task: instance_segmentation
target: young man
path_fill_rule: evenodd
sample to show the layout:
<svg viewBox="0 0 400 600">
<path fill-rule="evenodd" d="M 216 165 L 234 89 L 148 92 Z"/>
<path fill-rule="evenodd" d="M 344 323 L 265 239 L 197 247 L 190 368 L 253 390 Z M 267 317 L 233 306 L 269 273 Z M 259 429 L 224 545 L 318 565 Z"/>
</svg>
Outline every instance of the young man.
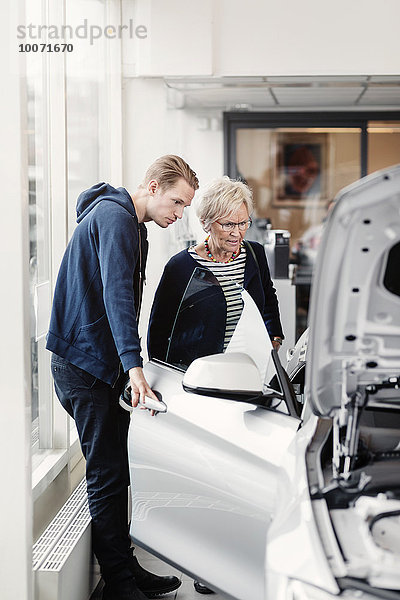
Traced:
<svg viewBox="0 0 400 600">
<path fill-rule="evenodd" d="M 148 246 L 145 223 L 152 220 L 164 229 L 182 217 L 184 208 L 190 205 L 198 184 L 197 176 L 182 158 L 171 154 L 160 158 L 148 168 L 143 183 L 132 196 L 123 188 L 115 188 L 105 183 L 97 184 L 80 195 L 77 202 L 77 226 L 64 254 L 56 284 L 47 347 L 52 353 L 52 370 L 57 395 L 62 405 L 75 420 L 86 464 L 87 491 L 92 522 L 93 548 L 99 562 L 105 585 L 102 600 L 143 600 L 169 592 L 180 586 L 180 580 L 175 577 L 160 577 L 146 571 L 139 565 L 130 548 L 127 510 L 129 475 L 127 448 L 129 414 L 119 406 L 119 398 L 129 373 L 132 390 L 132 404 L 137 407 L 140 397 L 149 396 L 156 398 L 143 375 L 138 332 L 138 322 Z"/>
</svg>

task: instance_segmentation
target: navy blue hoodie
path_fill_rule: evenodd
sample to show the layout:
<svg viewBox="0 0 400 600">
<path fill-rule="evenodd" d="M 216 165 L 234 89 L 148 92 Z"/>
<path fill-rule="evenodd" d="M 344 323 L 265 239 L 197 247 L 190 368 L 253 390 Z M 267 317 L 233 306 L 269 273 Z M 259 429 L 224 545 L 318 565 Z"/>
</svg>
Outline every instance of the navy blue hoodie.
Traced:
<svg viewBox="0 0 400 600">
<path fill-rule="evenodd" d="M 54 297 L 49 331 L 46 348 L 112 386 L 122 369 L 126 372 L 133 367 L 142 366 L 137 321 L 137 314 L 141 299 L 141 277 L 143 281 L 148 248 L 146 227 L 138 222 L 132 199 L 124 188 L 114 188 L 106 183 L 99 183 L 82 193 L 77 200 L 77 226 L 67 247 L 60 267 Z"/>
</svg>

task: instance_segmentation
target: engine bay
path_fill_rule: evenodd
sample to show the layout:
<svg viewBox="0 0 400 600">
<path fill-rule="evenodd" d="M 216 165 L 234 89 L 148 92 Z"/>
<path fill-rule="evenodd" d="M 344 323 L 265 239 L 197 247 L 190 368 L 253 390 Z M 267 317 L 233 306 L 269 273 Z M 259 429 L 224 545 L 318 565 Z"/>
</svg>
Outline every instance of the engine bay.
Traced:
<svg viewBox="0 0 400 600">
<path fill-rule="evenodd" d="M 317 478 L 310 477 L 310 487 L 312 500 L 325 500 L 328 517 L 322 520 L 316 511 L 316 518 L 319 528 L 326 530 L 327 522 L 331 524 L 337 544 L 336 550 L 341 559 L 332 561 L 336 568 L 336 577 L 342 581 L 361 582 L 374 588 L 374 593 L 381 589 L 383 598 L 391 590 L 398 598 L 400 587 L 400 411 L 393 406 L 400 402 L 398 388 L 392 387 L 389 394 L 386 390 L 378 398 L 374 397 L 373 402 L 359 406 L 346 407 L 346 413 L 336 414 L 331 420 L 321 419 L 321 427 L 309 449 L 308 461 L 317 454 Z M 328 552 L 332 555 L 332 545 Z"/>
</svg>

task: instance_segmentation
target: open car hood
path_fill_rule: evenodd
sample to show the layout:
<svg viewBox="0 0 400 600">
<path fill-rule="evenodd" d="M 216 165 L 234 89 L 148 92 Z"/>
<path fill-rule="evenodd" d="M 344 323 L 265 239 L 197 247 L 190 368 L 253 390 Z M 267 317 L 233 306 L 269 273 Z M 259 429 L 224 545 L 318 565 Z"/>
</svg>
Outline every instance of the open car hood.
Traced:
<svg viewBox="0 0 400 600">
<path fill-rule="evenodd" d="M 348 399 L 373 384 L 381 391 L 368 396 L 370 401 L 400 409 L 399 393 L 393 391 L 393 379 L 400 376 L 400 164 L 373 174 L 342 190 L 337 197 L 337 202 L 327 222 L 317 260 L 312 289 L 309 321 L 310 331 L 306 375 L 306 397 L 315 413 L 322 416 L 332 416 L 337 409 L 345 407 Z"/>
</svg>

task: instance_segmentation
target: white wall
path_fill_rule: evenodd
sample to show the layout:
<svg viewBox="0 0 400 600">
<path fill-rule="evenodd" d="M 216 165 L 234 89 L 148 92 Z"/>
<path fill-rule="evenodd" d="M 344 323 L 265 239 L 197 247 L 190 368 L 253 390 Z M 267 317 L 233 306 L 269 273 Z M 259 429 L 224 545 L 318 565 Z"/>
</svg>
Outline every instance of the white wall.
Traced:
<svg viewBox="0 0 400 600">
<path fill-rule="evenodd" d="M 214 38 L 214 73 L 221 75 L 260 75 L 273 76 L 296 75 L 318 75 L 389 74 L 400 73 L 400 38 L 397 25 L 400 18 L 400 5 L 398 0 L 384 0 L 379 3 L 374 0 L 336 0 L 332 2 L 317 0 L 306 0 L 302 2 L 295 0 L 248 0 L 244 3 L 240 0 L 217 0 L 214 27 L 218 33 Z"/>
<path fill-rule="evenodd" d="M 30 408 L 30 358 L 25 340 L 29 338 L 29 244 L 27 184 L 27 177 L 23 177 L 21 166 L 26 159 L 26 122 L 24 118 L 24 99 L 19 77 L 21 73 L 21 60 L 14 34 L 22 16 L 20 10 L 22 3 L 17 1 L 13 3 L 1 3 L 0 14 L 2 23 L 8 23 L 4 30 L 3 50 L 0 59 L 1 63 L 2 83 L 7 93 L 2 93 L 0 101 L 0 123 L 3 150 L 0 165 L 0 176 L 2 184 L 2 218 L 0 222 L 0 274 L 2 289 L 0 296 L 0 312 L 2 319 L 0 354 L 1 404 L 0 419 L 1 443 L 0 458 L 1 487 L 0 502 L 0 583 L 2 600 L 31 600 L 32 594 L 31 554 L 30 550 L 32 538 Z"/>
<path fill-rule="evenodd" d="M 395 74 L 400 72 L 400 37 L 397 32 L 400 19 L 400 3 L 396 0 L 384 0 L 378 4 L 375 0 L 338 0 L 331 2 L 316 0 L 283 0 L 279 2 L 273 0 L 189 0 L 137 0 L 135 4 L 126 3 L 128 10 L 134 10 L 135 22 L 146 24 L 149 37 L 137 44 L 136 73 L 143 76 L 198 75 L 258 75 L 262 76 Z"/>
</svg>

